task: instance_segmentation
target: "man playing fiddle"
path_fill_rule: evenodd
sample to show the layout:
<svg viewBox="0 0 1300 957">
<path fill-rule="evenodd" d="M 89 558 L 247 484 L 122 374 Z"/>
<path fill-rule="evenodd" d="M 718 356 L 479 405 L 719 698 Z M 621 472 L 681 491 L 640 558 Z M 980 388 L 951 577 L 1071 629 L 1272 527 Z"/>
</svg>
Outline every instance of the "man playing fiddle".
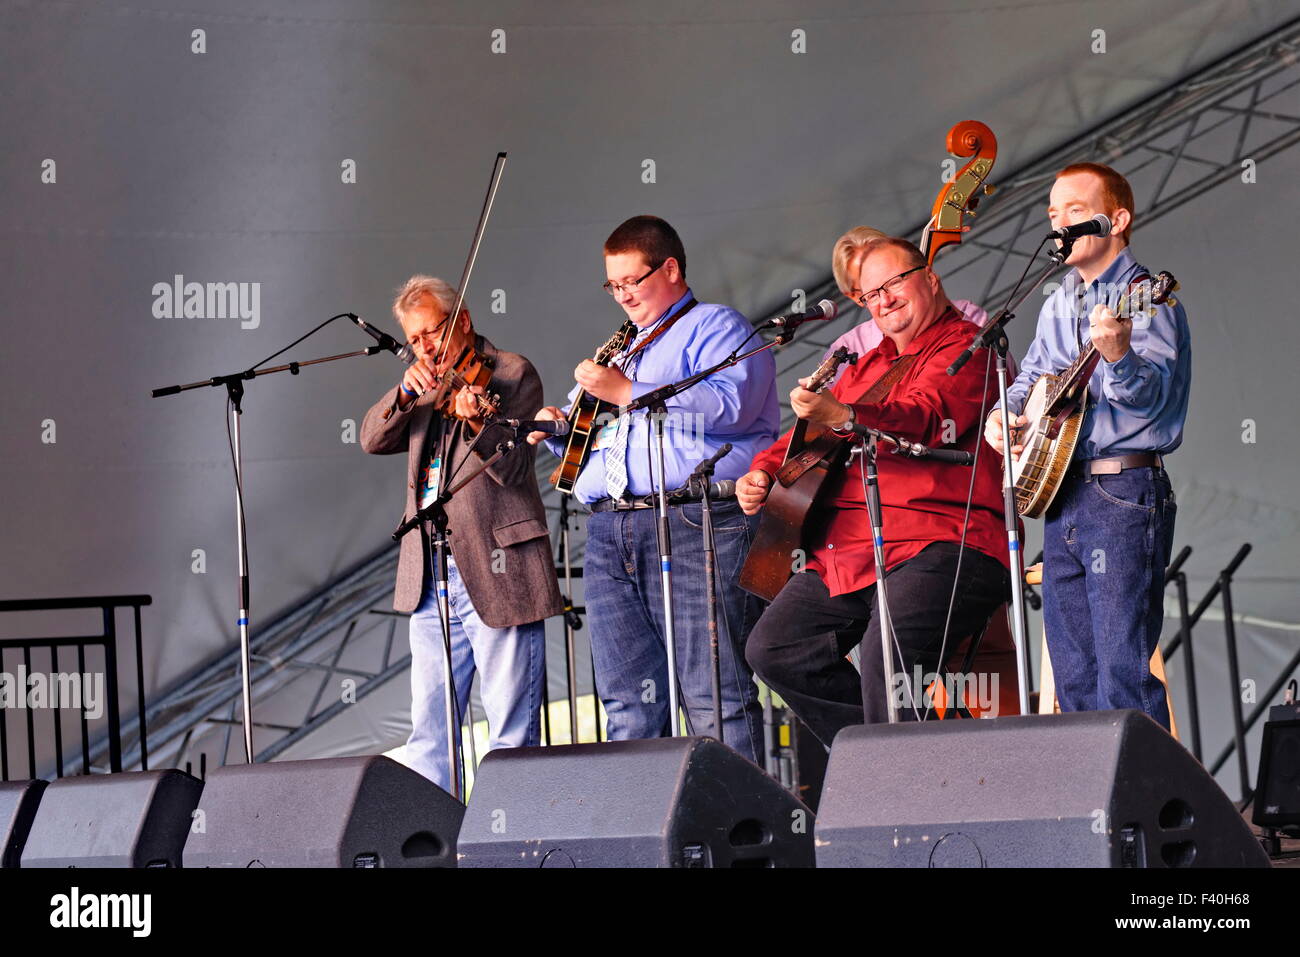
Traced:
<svg viewBox="0 0 1300 957">
<path fill-rule="evenodd" d="M 523 441 L 457 493 L 447 505 L 450 552 L 448 570 L 453 681 L 459 715 L 465 711 L 476 669 L 491 736 L 489 748 L 538 745 L 545 666 L 544 619 L 562 611 L 545 517 L 534 473 L 534 448 Z M 408 453 L 405 517 L 434 500 L 441 492 L 482 465 L 511 434 L 503 426 L 487 424 L 488 396 L 499 396 L 499 414 L 506 418 L 527 418 L 542 401 L 542 383 L 532 364 L 523 356 L 500 350 L 474 331 L 466 308 L 451 322 L 456 292 L 446 281 L 415 275 L 400 290 L 392 309 L 418 359 L 407 370 L 400 384 L 389 390 L 365 415 L 360 443 L 368 454 Z M 426 524 L 402 538 L 394 602 L 395 610 L 410 613 L 412 729 L 403 761 L 445 789 L 450 785 L 444 706 L 444 643 L 430 552 L 430 528 Z M 442 387 L 450 369 L 470 349 L 493 370 L 487 386 Z"/>
</svg>

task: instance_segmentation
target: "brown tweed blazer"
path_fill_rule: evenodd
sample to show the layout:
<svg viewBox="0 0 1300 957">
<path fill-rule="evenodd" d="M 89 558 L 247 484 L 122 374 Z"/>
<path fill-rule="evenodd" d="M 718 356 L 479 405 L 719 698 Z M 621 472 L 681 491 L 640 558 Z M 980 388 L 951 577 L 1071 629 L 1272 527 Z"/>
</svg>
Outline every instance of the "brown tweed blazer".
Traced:
<svg viewBox="0 0 1300 957">
<path fill-rule="evenodd" d="M 517 447 L 458 493 L 447 507 L 450 550 L 480 619 L 491 628 L 507 628 L 561 614 L 563 606 L 556 578 L 550 538 L 534 470 L 535 449 L 521 440 Z M 379 454 L 408 453 L 404 519 L 415 514 L 418 478 L 429 453 L 427 445 L 438 415 L 431 409 L 432 390 L 404 412 L 396 406 L 398 387 L 392 388 L 367 412 L 361 430 L 361 445 L 365 452 Z M 501 413 L 508 418 L 530 418 L 543 404 L 543 386 L 534 366 L 522 355 L 500 351 L 479 335 L 476 346 L 497 361 L 487 392 L 501 395 Z M 402 537 L 393 607 L 399 612 L 414 612 L 421 599 L 427 564 L 429 524 Z M 471 452 L 464 428 L 441 472 L 445 478 L 456 471 L 458 481 L 494 452 L 496 444 L 510 434 L 502 427 L 492 427 Z M 460 467 L 467 456 L 474 460 Z"/>
</svg>

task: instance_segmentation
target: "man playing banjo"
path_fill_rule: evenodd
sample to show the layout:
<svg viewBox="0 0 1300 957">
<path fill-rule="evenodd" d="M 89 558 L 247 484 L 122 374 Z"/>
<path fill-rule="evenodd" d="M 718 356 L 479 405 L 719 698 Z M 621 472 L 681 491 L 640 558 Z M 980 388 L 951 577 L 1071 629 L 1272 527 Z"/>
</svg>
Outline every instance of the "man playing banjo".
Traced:
<svg viewBox="0 0 1300 957">
<path fill-rule="evenodd" d="M 1132 315 L 1117 314 L 1116 303 L 1150 277 L 1128 250 L 1134 205 L 1132 188 L 1122 175 L 1106 166 L 1084 162 L 1061 170 L 1051 191 L 1048 213 L 1053 229 L 1105 215 L 1113 223 L 1109 234 L 1077 238 L 1065 264 L 1073 267 L 1040 311 L 1036 333 L 1008 395 L 1013 430 L 1032 425 L 1022 413 L 1032 386 L 1040 376 L 1069 367 L 1090 340 L 1101 357 L 1088 380 L 1088 397 L 1073 460 L 1045 514 L 1043 579 L 1044 624 L 1061 710 L 1140 709 L 1168 728 L 1170 721 L 1164 688 L 1148 666 L 1163 624 L 1164 571 L 1171 554 L 1176 505 L 1162 457 L 1180 446 L 1188 402 L 1191 363 L 1189 329 L 1181 304 L 1162 304 Z M 986 420 L 985 438 L 1000 454 L 1003 450 L 1000 409 Z M 1012 456 L 1023 452 L 1024 434 L 1013 439 Z"/>
</svg>

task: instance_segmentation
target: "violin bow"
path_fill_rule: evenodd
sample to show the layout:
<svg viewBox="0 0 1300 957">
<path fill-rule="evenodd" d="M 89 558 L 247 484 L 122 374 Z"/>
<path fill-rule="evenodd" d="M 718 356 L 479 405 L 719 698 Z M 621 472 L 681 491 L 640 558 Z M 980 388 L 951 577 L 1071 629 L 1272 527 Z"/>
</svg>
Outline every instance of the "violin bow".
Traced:
<svg viewBox="0 0 1300 957">
<path fill-rule="evenodd" d="M 504 169 L 507 154 L 503 151 L 498 153 L 495 160 L 487 192 L 460 281 L 458 284 L 456 300 L 447 320 L 454 323 L 459 316 L 465 296 L 466 290 L 481 244 L 486 226 Z M 450 338 L 450 334 L 444 334 L 436 361 L 441 361 L 444 357 Z"/>
</svg>

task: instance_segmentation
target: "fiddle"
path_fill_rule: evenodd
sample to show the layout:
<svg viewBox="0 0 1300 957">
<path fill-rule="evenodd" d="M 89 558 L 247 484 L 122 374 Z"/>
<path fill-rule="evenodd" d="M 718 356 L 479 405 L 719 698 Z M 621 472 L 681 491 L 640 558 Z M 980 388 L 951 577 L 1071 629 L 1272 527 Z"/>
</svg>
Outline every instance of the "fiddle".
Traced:
<svg viewBox="0 0 1300 957">
<path fill-rule="evenodd" d="M 473 387 L 486 389 L 494 372 L 495 363 L 491 358 L 468 345 L 444 372 L 435 375 L 435 386 L 434 407 L 446 417 L 461 418 L 456 409 L 457 398 L 461 391 Z M 500 414 L 500 395 L 483 392 L 470 392 L 478 409 L 477 418 L 487 418 Z"/>
</svg>

